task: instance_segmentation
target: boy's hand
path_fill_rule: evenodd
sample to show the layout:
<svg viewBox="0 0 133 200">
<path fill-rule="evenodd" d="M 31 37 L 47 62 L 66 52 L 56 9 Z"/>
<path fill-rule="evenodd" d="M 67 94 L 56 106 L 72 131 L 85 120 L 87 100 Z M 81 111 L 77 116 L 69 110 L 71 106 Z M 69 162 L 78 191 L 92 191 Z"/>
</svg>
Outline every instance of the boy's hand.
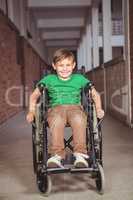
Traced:
<svg viewBox="0 0 133 200">
<path fill-rule="evenodd" d="M 104 116 L 104 110 L 100 109 L 99 109 L 95 112 L 97 112 L 97 118 L 102 119 Z"/>
<path fill-rule="evenodd" d="M 34 121 L 35 113 L 33 111 L 29 111 L 29 112 L 26 117 L 27 121 L 30 123 L 32 123 Z"/>
</svg>

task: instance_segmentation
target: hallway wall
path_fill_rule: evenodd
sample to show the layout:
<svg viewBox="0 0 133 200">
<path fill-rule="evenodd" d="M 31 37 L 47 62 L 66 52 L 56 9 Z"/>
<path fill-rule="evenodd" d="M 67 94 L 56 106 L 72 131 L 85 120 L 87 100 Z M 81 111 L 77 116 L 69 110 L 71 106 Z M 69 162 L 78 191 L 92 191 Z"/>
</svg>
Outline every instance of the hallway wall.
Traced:
<svg viewBox="0 0 133 200">
<path fill-rule="evenodd" d="M 132 21 L 133 17 L 133 2 L 132 0 L 128 0 L 125 4 L 126 4 L 127 8 L 125 15 L 127 14 L 127 19 L 124 18 L 126 24 L 125 28 L 127 32 L 125 36 L 126 37 L 125 40 L 126 45 L 125 52 L 123 52 L 124 56 L 124 58 L 116 58 L 111 61 L 112 62 L 105 63 L 103 67 L 97 68 L 92 70 L 94 71 L 88 73 L 88 77 L 93 81 L 96 87 L 100 93 L 102 98 L 103 105 L 107 112 L 108 112 L 116 118 L 124 122 L 130 126 L 133 127 L 133 25 Z M 105 81 L 100 81 L 103 79 Z"/>
<path fill-rule="evenodd" d="M 0 89 L 1 93 L 0 98 L 0 124 L 2 123 L 12 116 L 19 112 L 25 107 L 27 106 L 28 102 L 29 95 L 31 91 L 33 88 L 33 81 L 39 79 L 41 75 L 41 70 L 47 65 L 33 49 L 29 43 L 23 38 L 20 36 L 19 32 L 12 22 L 0 11 L 0 53 L 1 57 L 0 62 Z"/>
<path fill-rule="evenodd" d="M 4 121 L 21 110 L 21 107 L 9 105 L 11 100 L 12 104 L 17 104 L 20 100 L 19 90 L 16 88 L 21 85 L 21 66 L 17 64 L 16 55 L 16 35 L 18 35 L 18 33 L 10 27 L 9 21 L 0 13 L 0 56 L 1 54 L 0 63 L 0 93 L 1 91 L 0 100 L 0 122 Z M 14 86 L 14 90 L 12 90 L 13 88 Z"/>
<path fill-rule="evenodd" d="M 96 67 L 98 68 L 93 68 L 95 69 L 87 73 L 88 78 L 92 81 L 97 90 L 100 94 L 101 95 L 102 103 L 103 107 L 105 107 L 104 98 L 104 72 L 102 68 L 100 67 Z"/>
<path fill-rule="evenodd" d="M 106 104 L 108 112 L 116 118 L 127 123 L 128 117 L 128 98 L 129 96 L 127 83 L 126 76 L 126 68 L 124 60 L 121 60 L 117 59 L 113 61 L 112 62 L 105 65 L 106 76 Z"/>
<path fill-rule="evenodd" d="M 46 67 L 47 67 L 47 65 L 38 55 L 31 46 L 25 39 L 24 42 L 24 60 L 25 76 L 25 88 L 26 86 L 25 95 L 25 100 L 26 100 L 25 104 L 26 108 L 28 106 L 29 98 L 30 93 L 33 91 L 34 87 L 34 81 L 38 81 L 41 78 L 43 69 Z"/>
<path fill-rule="evenodd" d="M 124 122 L 124 123 L 128 123 L 129 107 L 128 102 L 129 94 L 127 86 L 127 71 L 126 73 L 127 68 L 126 68 L 124 60 L 122 58 L 118 58 L 104 64 L 105 65 L 98 68 L 96 68 L 92 71 L 88 73 L 87 74 L 90 80 L 92 80 L 96 88 L 101 95 L 102 99 L 103 106 L 106 111 L 116 118 Z"/>
</svg>

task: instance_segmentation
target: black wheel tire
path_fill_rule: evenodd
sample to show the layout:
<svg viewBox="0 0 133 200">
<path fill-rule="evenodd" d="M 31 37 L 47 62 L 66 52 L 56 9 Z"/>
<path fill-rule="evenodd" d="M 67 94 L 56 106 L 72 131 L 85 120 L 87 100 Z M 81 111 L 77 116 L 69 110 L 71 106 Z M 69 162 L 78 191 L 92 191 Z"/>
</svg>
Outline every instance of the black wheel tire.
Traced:
<svg viewBox="0 0 133 200">
<path fill-rule="evenodd" d="M 103 168 L 101 165 L 101 164 L 98 163 L 98 171 L 96 177 L 95 184 L 96 182 L 96 187 L 98 191 L 100 194 L 104 194 L 105 184 L 105 180 Z"/>
<path fill-rule="evenodd" d="M 102 153 L 101 146 L 100 148 L 95 150 L 96 158 L 96 160 L 101 164 L 99 165 L 103 166 Z"/>
<path fill-rule="evenodd" d="M 47 175 L 43 175 L 39 174 L 37 177 L 37 185 L 39 190 L 44 196 L 48 196 L 50 194 L 52 187 L 51 177 Z"/>
<path fill-rule="evenodd" d="M 43 160 L 43 155 L 42 150 L 40 150 L 38 145 L 36 144 L 35 143 L 35 132 L 33 132 L 32 135 L 32 148 L 33 162 L 33 166 L 34 172 L 36 175 L 39 165 L 40 164 L 41 164 Z"/>
<path fill-rule="evenodd" d="M 99 143 L 100 149 L 100 154 L 99 159 L 100 157 L 100 163 L 103 168 L 103 152 L 102 148 L 103 146 L 102 137 L 101 135 L 100 145 Z M 101 132 L 101 134 L 102 134 L 102 133 Z"/>
<path fill-rule="evenodd" d="M 34 173 L 38 172 L 37 171 L 37 155 L 36 146 L 34 140 L 35 142 L 35 129 L 36 128 L 32 127 L 32 146 L 33 160 L 33 165 Z"/>
</svg>

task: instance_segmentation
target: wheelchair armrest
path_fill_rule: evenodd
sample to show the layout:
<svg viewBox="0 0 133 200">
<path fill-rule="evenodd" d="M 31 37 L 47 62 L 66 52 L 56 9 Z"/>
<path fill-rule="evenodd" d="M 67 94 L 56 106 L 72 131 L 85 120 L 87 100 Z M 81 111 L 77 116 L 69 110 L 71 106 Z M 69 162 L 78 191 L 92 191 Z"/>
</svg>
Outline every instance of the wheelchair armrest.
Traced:
<svg viewBox="0 0 133 200">
<path fill-rule="evenodd" d="M 41 83 L 39 84 L 37 85 L 39 86 L 37 86 L 39 90 L 41 93 L 41 95 L 46 87 Z"/>
<path fill-rule="evenodd" d="M 94 86 L 94 84 L 90 82 L 83 88 L 83 89 L 86 95 L 87 95 L 89 91 L 91 91 Z"/>
<path fill-rule="evenodd" d="M 85 111 L 88 110 L 89 103 L 92 102 L 93 102 L 91 95 L 91 92 L 93 85 L 92 83 L 88 83 L 83 89 L 82 87 L 81 94 L 81 104 L 82 104 Z"/>
</svg>

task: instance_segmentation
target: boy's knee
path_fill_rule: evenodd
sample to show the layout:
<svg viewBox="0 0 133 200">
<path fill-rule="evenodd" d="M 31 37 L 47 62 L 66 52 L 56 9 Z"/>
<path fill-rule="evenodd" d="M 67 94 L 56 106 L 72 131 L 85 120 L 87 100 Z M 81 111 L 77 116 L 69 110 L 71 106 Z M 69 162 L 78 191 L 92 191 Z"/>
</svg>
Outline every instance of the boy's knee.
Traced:
<svg viewBox="0 0 133 200">
<path fill-rule="evenodd" d="M 78 112 L 76 113 L 71 117 L 71 121 L 76 124 L 85 124 L 87 120 L 87 118 L 84 112 L 80 112 L 79 114 Z"/>
<path fill-rule="evenodd" d="M 49 117 L 48 122 L 49 126 L 53 128 L 53 127 L 57 127 L 58 125 L 59 128 L 65 125 L 65 120 L 61 117 L 63 116 L 57 115 L 54 116 L 54 117 L 50 119 Z"/>
<path fill-rule="evenodd" d="M 75 121 L 75 123 L 82 124 L 82 123 L 86 123 L 86 117 L 83 115 L 76 115 L 75 117 L 74 115 L 73 121 Z"/>
</svg>

